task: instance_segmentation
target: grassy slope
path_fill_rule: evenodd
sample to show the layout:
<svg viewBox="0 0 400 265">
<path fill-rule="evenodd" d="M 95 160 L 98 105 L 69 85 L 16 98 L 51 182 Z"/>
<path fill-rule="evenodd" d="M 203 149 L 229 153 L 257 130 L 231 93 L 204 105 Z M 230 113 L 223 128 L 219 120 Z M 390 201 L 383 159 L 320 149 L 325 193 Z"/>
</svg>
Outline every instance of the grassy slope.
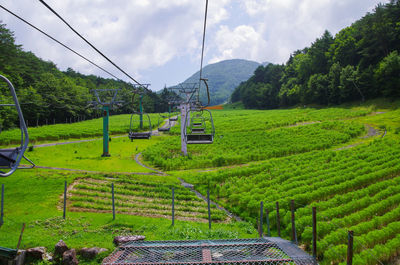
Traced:
<svg viewBox="0 0 400 265">
<path fill-rule="evenodd" d="M 177 220 L 175 225 L 172 229 L 170 218 L 151 218 L 131 215 L 117 214 L 117 218 L 113 222 L 111 213 L 101 213 L 67 212 L 67 220 L 62 220 L 61 200 L 65 181 L 72 183 L 74 179 L 86 176 L 82 174 L 58 173 L 51 171 L 33 169 L 29 171 L 20 170 L 10 177 L 1 180 L 0 184 L 5 184 L 5 212 L 4 224 L 0 229 L 0 246 L 15 248 L 22 223 L 26 223 L 26 228 L 23 237 L 22 248 L 26 248 L 38 246 L 46 246 L 51 252 L 58 240 L 63 239 L 69 247 L 78 248 L 95 246 L 113 249 L 112 240 L 114 236 L 122 234 L 144 234 L 148 240 L 224 238 L 249 237 L 254 237 L 254 229 L 247 224 L 233 223 L 215 223 L 212 230 L 208 231 L 208 224 L 182 221 Z M 175 183 L 177 180 L 170 180 L 169 183 Z M 149 176 L 145 178 L 153 178 Z"/>
<path fill-rule="evenodd" d="M 115 172 L 151 172 L 151 171 L 139 165 L 135 161 L 135 156 L 146 148 L 158 142 L 163 140 L 163 136 L 157 137 L 153 137 L 149 140 L 135 141 L 131 142 L 126 135 L 126 137 L 113 138 L 109 145 L 111 157 L 101 157 L 103 145 L 103 141 L 99 140 L 87 142 L 36 148 L 31 152 L 26 153 L 29 157 L 33 157 L 36 164 L 42 166 L 56 167 L 78 169 L 92 171 Z"/>
<path fill-rule="evenodd" d="M 103 123 L 102 118 L 69 124 L 60 124 L 35 127 L 30 127 L 28 130 L 31 142 L 34 144 L 51 141 L 53 142 L 63 140 L 73 139 L 92 138 L 101 137 L 103 132 Z M 110 135 L 119 134 L 127 134 L 130 128 L 130 121 L 131 115 L 127 114 L 123 115 L 110 116 L 109 121 L 109 131 Z M 20 133 L 19 129 L 10 130 L 2 132 L 0 140 L 0 145 L 5 145 L 19 143 L 20 139 Z M 150 114 L 151 124 L 153 129 L 157 129 L 157 124 L 160 116 L 157 114 Z M 138 130 L 139 124 L 136 114 L 133 119 L 133 130 Z M 143 125 L 146 130 L 149 126 L 148 120 L 144 117 Z"/>
<path fill-rule="evenodd" d="M 18 239 L 19 232 L 22 222 L 27 222 L 27 227 L 23 240 L 24 247 L 30 247 L 40 245 L 46 246 L 51 250 L 56 242 L 60 239 L 66 241 L 69 246 L 77 248 L 85 246 L 98 246 L 112 249 L 112 236 L 122 233 L 145 234 L 149 240 L 241 237 L 255 237 L 254 229 L 246 223 L 214 224 L 212 230 L 208 232 L 207 224 L 191 222 L 177 221 L 174 228 L 170 228 L 170 220 L 166 218 L 151 218 L 121 214 L 117 215 L 117 220 L 113 221 L 110 213 L 68 212 L 66 222 L 61 219 L 62 213 L 60 205 L 65 179 L 70 183 L 76 178 L 83 178 L 85 174 L 74 174 L 62 172 L 41 170 L 35 170 L 25 171 L 21 170 L 8 178 L 0 179 L 0 184 L 6 184 L 5 217 L 5 223 L 0 229 L 0 246 L 14 247 Z M 322 110 L 313 109 L 299 110 L 281 110 L 274 112 L 240 110 L 234 112 L 226 111 L 217 111 L 215 116 L 217 129 L 217 134 L 225 133 L 230 130 L 242 130 L 243 119 L 261 121 L 268 121 L 268 127 L 273 130 L 277 127 L 302 122 L 340 119 L 345 113 L 362 111 L 355 115 L 351 115 L 346 118 L 350 122 L 365 123 L 381 129 L 387 128 L 389 137 L 393 137 L 397 142 L 396 133 L 400 127 L 398 120 L 398 111 L 393 111 L 399 104 L 393 104 L 392 108 L 381 109 L 374 103 L 355 108 L 342 108 Z M 52 148 L 36 148 L 33 152 L 29 153 L 29 157 L 45 165 L 95 170 L 110 171 L 117 169 L 124 171 L 136 171 L 137 167 L 132 164 L 126 165 L 124 159 L 130 160 L 132 154 L 137 152 L 125 138 L 112 139 L 110 147 L 113 155 L 107 164 L 98 157 L 101 151 L 101 141 L 71 145 L 65 145 Z M 204 192 L 204 186 L 201 185 L 198 170 L 171 172 L 173 176 L 169 185 L 176 182 L 175 177 L 182 176 L 193 183 L 198 182 L 198 188 Z M 354 137 L 348 142 L 331 147 L 336 148 L 350 143 L 371 142 L 373 139 L 363 139 L 359 137 Z M 158 141 L 169 140 L 167 139 L 154 139 L 148 144 L 144 141 L 137 145 L 140 151 Z M 250 162 L 250 166 L 240 166 L 244 171 L 253 166 L 264 165 L 265 161 Z M 384 111 L 388 113 L 376 115 L 359 116 L 372 111 Z M 250 124 L 257 127 L 261 122 Z M 123 160 L 119 159 L 119 151 Z M 213 194 L 214 199 L 219 199 Z M 228 200 L 225 205 L 230 205 Z M 75 126 L 73 130 L 79 129 Z M 78 157 L 85 159 L 74 159 Z"/>
<path fill-rule="evenodd" d="M 212 197 L 234 212 L 254 222 L 258 215 L 260 201 L 263 201 L 271 213 L 270 218 L 275 236 L 275 202 L 279 201 L 281 205 L 281 214 L 283 222 L 283 236 L 290 239 L 290 215 L 288 202 L 292 199 L 296 201 L 297 232 L 302 243 L 309 248 L 311 240 L 311 205 L 318 208 L 319 237 L 319 258 L 324 257 L 321 264 L 337 264 L 344 261 L 346 253 L 346 234 L 349 229 L 355 230 L 355 264 L 376 264 L 374 256 L 383 261 L 388 262 L 398 255 L 400 247 L 399 228 L 400 215 L 398 190 L 400 189 L 399 170 L 398 164 L 400 160 L 400 136 L 399 102 L 388 104 L 371 102 L 367 105 L 375 112 L 365 116 L 345 118 L 350 122 L 355 121 L 378 129 L 380 134 L 369 138 L 357 137 L 348 142 L 323 150 L 251 163 L 237 167 L 232 167 L 200 173 L 192 170 L 174 173 L 194 184 L 203 194 L 208 186 L 213 186 Z M 353 146 L 336 152 L 339 147 L 349 147 Z M 386 129 L 385 138 L 381 138 Z"/>
</svg>

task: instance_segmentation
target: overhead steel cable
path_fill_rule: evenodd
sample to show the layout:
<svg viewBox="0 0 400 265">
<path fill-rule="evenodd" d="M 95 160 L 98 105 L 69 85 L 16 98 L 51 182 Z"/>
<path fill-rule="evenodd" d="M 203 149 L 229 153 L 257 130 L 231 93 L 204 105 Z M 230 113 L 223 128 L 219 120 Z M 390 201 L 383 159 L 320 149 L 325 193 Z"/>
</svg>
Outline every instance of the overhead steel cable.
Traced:
<svg viewBox="0 0 400 265">
<path fill-rule="evenodd" d="M 54 14 L 61 20 L 75 33 L 83 40 L 95 50 L 103 57 L 119 70 L 123 73 L 133 81 L 137 84 L 141 86 L 141 84 L 132 77 L 122 69 L 106 56 L 92 44 L 87 40 L 80 34 L 68 23 L 54 10 L 45 2 L 42 0 L 38 0 L 45 6 Z"/>
<path fill-rule="evenodd" d="M 206 26 L 207 17 L 208 7 L 208 0 L 206 0 L 205 14 L 204 23 L 203 33 L 202 48 L 201 57 L 200 74 L 200 82 L 202 78 L 203 59 L 204 53 L 205 40 Z"/>
<path fill-rule="evenodd" d="M 119 81 L 123 81 L 111 73 L 95 63 L 82 55 L 71 48 L 64 44 L 45 32 L 40 29 L 24 19 L 6 8 L 4 6 L 0 5 L 1 8 L 30 26 L 49 38 L 56 42 L 65 48 L 77 55 L 91 64 L 95 66 L 106 73 L 113 77 Z"/>
<path fill-rule="evenodd" d="M 202 78 L 202 70 L 203 66 L 204 50 L 205 42 L 206 26 L 207 22 L 208 4 L 208 0 L 206 0 L 205 13 L 204 19 L 203 36 L 202 42 L 201 61 L 200 67 L 199 84 L 199 88 L 197 98 L 197 102 L 200 102 L 200 91 L 201 83 L 203 80 L 206 86 L 208 99 L 208 102 L 207 106 L 210 102 L 210 98 L 208 86 L 206 80 Z"/>
</svg>

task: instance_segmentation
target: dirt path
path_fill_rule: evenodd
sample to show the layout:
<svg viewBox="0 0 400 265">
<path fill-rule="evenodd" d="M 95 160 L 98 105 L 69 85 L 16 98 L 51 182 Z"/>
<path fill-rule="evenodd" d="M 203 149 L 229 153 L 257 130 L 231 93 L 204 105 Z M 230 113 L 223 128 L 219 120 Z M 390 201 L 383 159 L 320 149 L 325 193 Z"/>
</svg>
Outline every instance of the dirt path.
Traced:
<svg viewBox="0 0 400 265">
<path fill-rule="evenodd" d="M 165 120 L 164 119 L 164 124 L 159 128 L 161 128 L 165 129 L 169 127 L 170 128 L 174 127 L 177 123 L 177 121 L 169 121 L 169 124 L 168 122 L 169 118 Z M 154 130 L 152 130 L 152 135 L 158 136 L 160 132 L 158 130 L 158 128 Z M 172 116 L 174 117 L 170 117 L 173 118 L 177 118 L 177 116 Z"/>
<path fill-rule="evenodd" d="M 161 173 L 149 172 L 114 172 L 94 171 L 77 169 L 65 168 L 55 167 L 39 166 L 35 166 L 35 168 L 45 169 L 56 170 L 64 171 L 79 172 L 83 173 L 102 174 L 108 174 L 127 175 L 165 175 L 164 173 L 160 174 Z"/>
<path fill-rule="evenodd" d="M 140 161 L 141 153 L 138 153 L 135 157 L 135 159 L 136 163 L 143 167 L 152 171 L 154 171 L 158 173 L 157 175 L 165 175 L 167 174 L 163 172 L 156 169 L 154 169 L 144 164 Z"/>
<path fill-rule="evenodd" d="M 379 136 L 380 134 L 379 130 L 378 130 L 367 124 L 364 125 L 368 128 L 368 132 L 366 136 L 360 137 L 360 139 L 367 139 L 372 137 Z M 365 143 L 362 141 L 357 143 L 349 145 L 335 149 L 334 150 L 334 151 L 338 151 L 351 148 L 362 144 Z M 386 129 L 385 132 L 381 135 L 382 139 L 386 134 Z"/>
</svg>

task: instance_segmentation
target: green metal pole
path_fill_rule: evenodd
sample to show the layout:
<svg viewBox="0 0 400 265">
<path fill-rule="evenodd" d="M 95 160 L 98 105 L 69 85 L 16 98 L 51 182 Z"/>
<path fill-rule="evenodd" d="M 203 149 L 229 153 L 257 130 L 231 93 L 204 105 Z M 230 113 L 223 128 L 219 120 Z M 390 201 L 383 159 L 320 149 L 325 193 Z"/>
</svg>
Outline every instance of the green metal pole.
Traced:
<svg viewBox="0 0 400 265">
<path fill-rule="evenodd" d="M 143 130 L 143 108 L 142 103 L 143 95 L 140 95 L 140 129 Z"/>
<path fill-rule="evenodd" d="M 103 106 L 103 146 L 103 152 L 102 157 L 108 157 L 110 156 L 109 151 L 109 111 L 109 106 Z"/>
</svg>

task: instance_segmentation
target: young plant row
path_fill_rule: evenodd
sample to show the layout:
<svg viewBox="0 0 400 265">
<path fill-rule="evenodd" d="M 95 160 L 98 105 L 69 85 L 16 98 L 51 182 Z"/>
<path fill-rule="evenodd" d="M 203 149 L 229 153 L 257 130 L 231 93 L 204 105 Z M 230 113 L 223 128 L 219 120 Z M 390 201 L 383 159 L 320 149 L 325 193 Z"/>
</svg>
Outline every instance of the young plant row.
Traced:
<svg viewBox="0 0 400 265">
<path fill-rule="evenodd" d="M 203 222 L 207 221 L 208 215 L 207 204 L 201 199 L 197 197 L 189 190 L 176 185 L 176 183 L 166 180 L 164 183 L 147 181 L 130 176 L 131 180 L 124 176 L 110 178 L 89 176 L 90 177 L 77 179 L 68 192 L 68 197 L 69 207 L 74 211 L 88 211 L 111 212 L 112 208 L 112 202 L 111 183 L 114 183 L 114 195 L 116 212 L 120 213 L 158 217 L 164 217 L 171 218 L 172 212 L 172 187 L 174 187 L 174 192 L 176 217 L 186 220 L 195 220 Z M 217 221 L 227 221 L 227 215 L 222 211 L 211 205 L 211 219 Z"/>
<path fill-rule="evenodd" d="M 346 255 L 344 247 L 347 241 L 347 230 L 353 230 L 355 234 L 355 253 L 359 259 L 366 260 L 366 249 L 374 250 L 376 246 L 397 242 L 396 237 L 399 228 L 400 212 L 398 205 L 400 201 L 400 142 L 394 137 L 386 137 L 363 145 L 339 151 L 326 151 L 312 152 L 274 159 L 257 164 L 245 167 L 226 169 L 215 172 L 193 176 L 182 176 L 186 180 L 196 184 L 196 189 L 204 193 L 209 186 L 216 187 L 211 190 L 211 197 L 233 212 L 248 220 L 255 222 L 259 214 L 260 200 L 270 213 L 269 217 L 272 230 L 276 228 L 276 201 L 280 203 L 281 229 L 283 236 L 289 237 L 291 229 L 289 200 L 294 200 L 296 204 L 296 230 L 300 241 L 310 248 L 312 237 L 311 223 L 311 207 L 317 207 L 318 252 L 323 264 L 336 264 L 343 261 Z M 386 249 L 386 253 L 393 253 L 394 249 Z"/>
<path fill-rule="evenodd" d="M 200 168 L 215 167 L 240 164 L 246 163 L 252 161 L 264 160 L 275 157 L 280 157 L 317 150 L 322 150 L 340 144 L 344 143 L 364 132 L 364 125 L 358 123 L 335 121 L 316 123 L 302 126 L 279 128 L 271 130 L 249 130 L 247 133 L 226 131 L 221 137 L 215 137 L 213 145 L 191 145 L 189 149 L 190 156 L 184 157 L 180 155 L 180 141 L 178 137 L 173 137 L 150 147 L 143 152 L 143 158 L 155 166 L 166 170 Z"/>
</svg>

